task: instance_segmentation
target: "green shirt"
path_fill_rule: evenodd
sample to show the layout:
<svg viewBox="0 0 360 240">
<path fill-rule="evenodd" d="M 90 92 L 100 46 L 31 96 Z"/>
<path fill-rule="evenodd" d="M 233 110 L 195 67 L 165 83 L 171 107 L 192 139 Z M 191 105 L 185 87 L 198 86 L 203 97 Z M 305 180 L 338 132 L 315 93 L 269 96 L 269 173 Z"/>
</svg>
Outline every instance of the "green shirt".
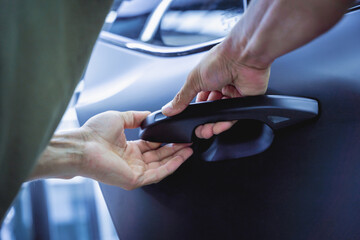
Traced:
<svg viewBox="0 0 360 240">
<path fill-rule="evenodd" d="M 110 8 L 112 0 L 0 0 L 0 219 L 3 217 L 22 184 L 28 177 L 36 161 L 48 143 L 64 112 L 76 85 L 84 70 L 106 15 Z"/>
</svg>

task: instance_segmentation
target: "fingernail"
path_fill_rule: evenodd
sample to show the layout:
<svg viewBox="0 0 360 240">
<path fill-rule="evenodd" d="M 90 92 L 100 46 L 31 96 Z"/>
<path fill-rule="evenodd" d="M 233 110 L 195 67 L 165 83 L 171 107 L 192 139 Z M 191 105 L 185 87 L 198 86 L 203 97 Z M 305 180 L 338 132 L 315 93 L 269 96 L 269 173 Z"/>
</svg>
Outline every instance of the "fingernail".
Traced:
<svg viewBox="0 0 360 240">
<path fill-rule="evenodd" d="M 173 105 L 171 100 L 170 102 L 163 106 L 161 110 L 162 110 L 163 113 L 170 113 L 173 108 Z"/>
</svg>

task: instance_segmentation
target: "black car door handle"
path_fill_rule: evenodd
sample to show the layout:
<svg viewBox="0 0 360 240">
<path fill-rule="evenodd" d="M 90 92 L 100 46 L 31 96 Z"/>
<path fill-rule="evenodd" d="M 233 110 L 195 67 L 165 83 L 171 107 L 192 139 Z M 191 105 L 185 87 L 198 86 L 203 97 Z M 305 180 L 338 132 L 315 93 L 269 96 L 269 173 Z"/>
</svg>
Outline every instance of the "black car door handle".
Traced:
<svg viewBox="0 0 360 240">
<path fill-rule="evenodd" d="M 145 140 L 156 142 L 169 143 L 183 143 L 192 142 L 193 132 L 198 125 L 222 121 L 239 120 L 256 120 L 264 123 L 274 130 L 280 129 L 289 126 L 314 118 L 318 115 L 319 108 L 316 100 L 307 98 L 275 95 L 265 95 L 259 96 L 219 100 L 210 102 L 194 103 L 189 105 L 184 111 L 177 115 L 171 117 L 167 117 L 162 114 L 160 110 L 152 113 L 141 123 L 140 137 Z"/>
</svg>

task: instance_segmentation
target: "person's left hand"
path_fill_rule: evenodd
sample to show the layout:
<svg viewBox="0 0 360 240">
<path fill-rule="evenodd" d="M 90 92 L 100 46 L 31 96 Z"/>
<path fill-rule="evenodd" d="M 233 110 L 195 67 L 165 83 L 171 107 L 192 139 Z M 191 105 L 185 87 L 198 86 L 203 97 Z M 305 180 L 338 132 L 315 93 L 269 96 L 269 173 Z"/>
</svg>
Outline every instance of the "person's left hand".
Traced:
<svg viewBox="0 0 360 240">
<path fill-rule="evenodd" d="M 129 128 L 137 128 L 150 112 L 119 112 L 111 111 L 97 115 L 91 119 L 82 127 L 84 139 L 85 137 L 83 175 L 111 185 L 116 185 L 128 190 L 142 186 L 158 182 L 175 171 L 184 161 L 192 155 L 192 150 L 188 144 L 169 144 L 161 147 L 161 143 L 155 143 L 141 140 L 133 141 L 127 141 L 124 133 L 124 129 Z"/>
<path fill-rule="evenodd" d="M 51 140 L 49 145 L 41 156 L 28 180 L 32 180 L 42 178 L 62 178 L 69 179 L 76 176 L 82 176 L 92 178 L 107 184 L 115 185 L 125 189 L 129 190 L 142 186 L 158 182 L 175 171 L 185 160 L 191 156 L 193 152 L 189 144 L 168 144 L 161 147 L 161 143 L 157 143 L 140 140 L 134 141 L 127 141 L 124 132 L 125 128 L 137 128 L 150 112 L 125 112 L 109 111 L 95 116 L 90 119 L 79 129 L 59 133 L 55 134 Z"/>
</svg>

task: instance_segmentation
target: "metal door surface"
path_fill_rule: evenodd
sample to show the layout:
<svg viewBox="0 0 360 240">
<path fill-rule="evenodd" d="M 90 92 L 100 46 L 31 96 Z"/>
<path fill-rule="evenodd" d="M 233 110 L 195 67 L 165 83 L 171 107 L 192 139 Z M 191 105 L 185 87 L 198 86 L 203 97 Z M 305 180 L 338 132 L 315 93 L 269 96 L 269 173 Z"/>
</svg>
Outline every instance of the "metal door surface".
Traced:
<svg viewBox="0 0 360 240">
<path fill-rule="evenodd" d="M 299 96 L 317 99 L 320 104 L 320 115 L 317 120 L 276 133 L 272 145 L 263 153 L 249 157 L 216 162 L 208 162 L 201 160 L 200 152 L 196 152 L 173 174 L 159 183 L 130 191 L 123 190 L 117 187 L 101 184 L 103 193 L 119 235 L 120 239 L 358 239 L 360 235 L 360 109 L 360 11 L 354 11 L 347 14 L 341 22 L 329 32 L 307 45 L 280 58 L 273 64 L 268 94 Z M 87 99 L 86 87 L 77 111 L 81 124 L 96 113 L 107 110 L 157 110 L 174 96 L 185 80 L 186 74 L 197 62 L 202 54 L 181 57 L 165 58 L 148 56 L 142 53 L 131 53 L 127 50 L 123 50 L 129 57 L 126 61 L 134 61 L 131 73 L 137 74 L 135 79 L 127 86 L 116 86 L 108 96 L 92 100 Z M 107 43 L 99 42 L 96 48 L 85 77 L 90 79 L 96 72 L 96 67 L 100 62 L 99 57 L 106 51 L 112 51 L 114 47 Z M 128 131 L 128 139 L 137 139 L 137 131 Z M 241 136 L 242 132 L 230 130 L 230 134 Z M 175 65 L 182 64 L 182 73 Z M 111 62 L 115 66 L 122 63 Z"/>
</svg>

